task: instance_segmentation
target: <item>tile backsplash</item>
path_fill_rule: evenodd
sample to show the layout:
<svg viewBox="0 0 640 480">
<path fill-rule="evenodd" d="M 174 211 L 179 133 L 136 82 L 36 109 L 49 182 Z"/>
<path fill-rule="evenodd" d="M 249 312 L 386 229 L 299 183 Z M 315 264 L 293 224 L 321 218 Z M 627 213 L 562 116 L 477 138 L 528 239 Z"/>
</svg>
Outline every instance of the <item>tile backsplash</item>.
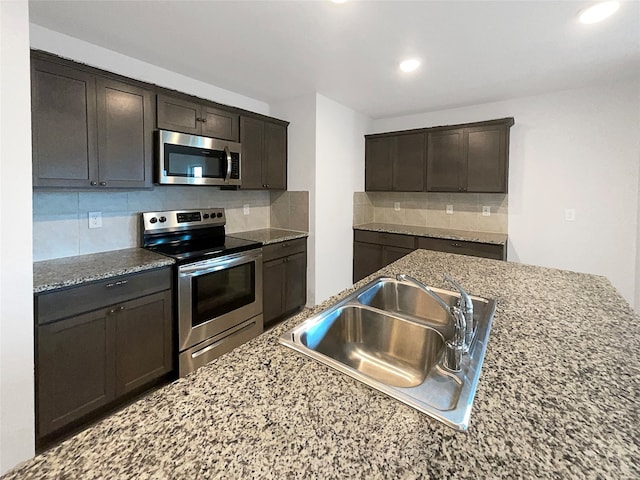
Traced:
<svg viewBox="0 0 640 480">
<path fill-rule="evenodd" d="M 381 223 L 423 226 L 461 230 L 500 233 L 506 234 L 508 230 L 508 194 L 435 193 L 365 192 L 355 192 L 354 197 L 354 225 L 369 223 Z M 490 216 L 483 215 L 483 207 L 490 207 Z M 453 213 L 447 215 L 446 211 L 449 204 L 453 207 Z"/>
<path fill-rule="evenodd" d="M 146 211 L 217 207 L 225 207 L 227 219 L 227 233 L 266 228 L 271 226 L 304 231 L 308 231 L 308 192 L 226 191 L 211 187 L 157 186 L 153 190 L 120 192 L 48 192 L 34 191 L 33 196 L 33 253 L 34 261 L 140 246 L 140 213 Z M 88 229 L 88 212 L 102 212 L 102 228 Z M 274 214 L 285 202 L 290 213 L 288 219 Z M 249 205 L 249 215 L 244 214 L 244 205 Z M 274 205 L 272 210 L 272 196 Z"/>
</svg>

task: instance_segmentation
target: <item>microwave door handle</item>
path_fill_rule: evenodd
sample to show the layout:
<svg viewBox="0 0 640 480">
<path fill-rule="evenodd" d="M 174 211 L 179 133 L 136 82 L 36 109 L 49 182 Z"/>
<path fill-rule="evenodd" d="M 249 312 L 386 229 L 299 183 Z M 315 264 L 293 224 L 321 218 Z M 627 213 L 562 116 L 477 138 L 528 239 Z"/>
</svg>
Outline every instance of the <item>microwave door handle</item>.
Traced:
<svg viewBox="0 0 640 480">
<path fill-rule="evenodd" d="M 227 165 L 227 167 L 225 180 L 225 184 L 229 182 L 232 170 L 232 159 L 230 151 L 228 146 L 226 145 L 225 144 L 224 151 L 226 155 Z"/>
</svg>

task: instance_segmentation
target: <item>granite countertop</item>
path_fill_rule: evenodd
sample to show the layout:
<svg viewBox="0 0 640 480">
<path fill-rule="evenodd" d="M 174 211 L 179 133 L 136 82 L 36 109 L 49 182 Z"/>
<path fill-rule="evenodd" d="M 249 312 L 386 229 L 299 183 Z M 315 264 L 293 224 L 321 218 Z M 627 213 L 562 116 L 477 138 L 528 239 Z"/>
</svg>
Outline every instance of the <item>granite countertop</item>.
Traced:
<svg viewBox="0 0 640 480">
<path fill-rule="evenodd" d="M 140 248 L 129 248 L 120 250 L 41 261 L 33 263 L 34 283 L 34 293 L 39 293 L 89 282 L 174 264 L 174 259 Z"/>
<path fill-rule="evenodd" d="M 389 233 L 393 233 L 445 239 L 452 240 L 475 242 L 499 245 L 506 245 L 508 236 L 505 234 L 447 229 L 406 225 L 402 225 L 379 223 L 369 223 L 352 227 L 357 230 L 364 230 Z"/>
<path fill-rule="evenodd" d="M 511 479 L 532 477 L 561 479 L 640 478 L 640 431 L 636 425 L 640 412 L 640 319 L 604 277 L 419 249 L 381 270 L 378 274 L 407 273 L 435 287 L 446 288 L 441 275 L 447 271 L 472 293 L 499 300 L 467 432 L 458 432 L 405 405 L 279 344 L 277 336 L 371 280 L 372 276 L 314 308 L 304 312 L 185 377 L 154 392 L 8 473 L 3 479 L 66 478 L 192 479 L 197 478 L 404 478 Z"/>
<path fill-rule="evenodd" d="M 229 236 L 260 242 L 264 245 L 308 237 L 308 233 L 284 229 L 269 228 L 263 229 L 242 232 L 230 233 Z"/>
</svg>

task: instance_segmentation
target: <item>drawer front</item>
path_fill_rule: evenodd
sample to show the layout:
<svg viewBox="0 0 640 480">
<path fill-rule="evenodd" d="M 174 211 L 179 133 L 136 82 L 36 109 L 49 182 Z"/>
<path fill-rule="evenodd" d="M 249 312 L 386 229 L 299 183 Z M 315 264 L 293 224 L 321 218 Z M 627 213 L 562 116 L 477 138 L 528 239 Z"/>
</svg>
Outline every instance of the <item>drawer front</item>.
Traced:
<svg viewBox="0 0 640 480">
<path fill-rule="evenodd" d="M 305 252 L 306 250 L 306 237 L 301 239 L 295 239 L 267 245 L 263 246 L 263 263 L 271 260 L 280 258 L 298 253 Z"/>
<path fill-rule="evenodd" d="M 43 324 L 103 307 L 171 288 L 171 268 L 167 267 L 143 272 L 115 277 L 87 284 L 37 295 L 36 300 L 37 324 Z"/>
<path fill-rule="evenodd" d="M 500 260 L 505 260 L 505 247 L 501 245 L 490 244 L 474 242 L 463 241 L 434 238 L 420 237 L 418 240 L 418 248 L 458 254 L 482 257 Z"/>
<path fill-rule="evenodd" d="M 410 235 L 397 234 L 381 232 L 377 232 L 361 230 L 354 230 L 354 240 L 357 242 L 370 243 L 403 248 L 416 249 L 416 241 L 414 236 Z"/>
</svg>

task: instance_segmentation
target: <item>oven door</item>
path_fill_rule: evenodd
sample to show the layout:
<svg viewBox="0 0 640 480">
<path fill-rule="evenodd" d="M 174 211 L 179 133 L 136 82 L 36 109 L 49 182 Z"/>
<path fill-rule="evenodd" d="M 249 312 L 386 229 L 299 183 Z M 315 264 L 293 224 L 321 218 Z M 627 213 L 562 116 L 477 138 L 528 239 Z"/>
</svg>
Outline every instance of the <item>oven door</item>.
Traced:
<svg viewBox="0 0 640 480">
<path fill-rule="evenodd" d="M 178 300 L 179 350 L 182 351 L 212 337 L 227 331 L 232 332 L 234 328 L 251 318 L 262 314 L 263 303 L 262 294 L 262 248 L 179 266 L 178 271 Z"/>
</svg>

